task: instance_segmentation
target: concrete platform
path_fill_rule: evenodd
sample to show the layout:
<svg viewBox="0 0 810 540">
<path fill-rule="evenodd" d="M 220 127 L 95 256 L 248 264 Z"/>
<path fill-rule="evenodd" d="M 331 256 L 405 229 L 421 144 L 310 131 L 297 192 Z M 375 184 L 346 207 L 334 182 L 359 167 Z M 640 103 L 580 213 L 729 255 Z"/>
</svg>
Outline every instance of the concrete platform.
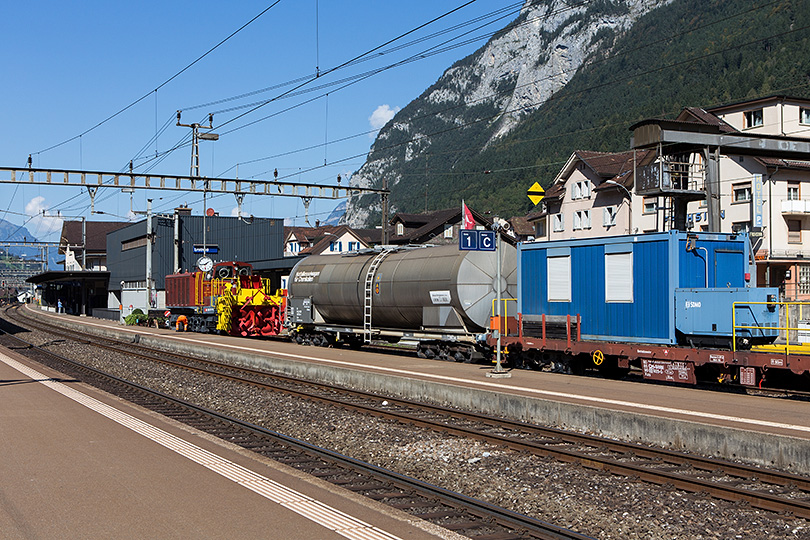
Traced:
<svg viewBox="0 0 810 540">
<path fill-rule="evenodd" d="M 413 399 L 429 399 L 434 402 L 527 421 L 585 431 L 625 440 L 642 442 L 768 466 L 772 465 L 810 475 L 810 404 L 788 400 L 698 390 L 693 388 L 647 384 L 520 370 L 514 370 L 508 379 L 486 378 L 489 366 L 451 363 L 363 351 L 306 347 L 279 340 L 264 340 L 174 332 L 170 330 L 122 326 L 114 322 L 47 313 L 28 306 L 30 314 L 60 324 L 122 339 L 139 339 L 142 343 L 159 344 L 177 351 L 195 353 L 274 372 Z"/>
<path fill-rule="evenodd" d="M 61 375 L 23 358 L 12 351 L 0 351 L 0 536 L 5 539 L 57 538 L 66 539 L 160 538 L 165 539 L 231 539 L 282 538 L 286 540 L 345 539 L 379 540 L 457 538 L 456 535 L 176 423 L 74 381 L 58 379 Z"/>
</svg>

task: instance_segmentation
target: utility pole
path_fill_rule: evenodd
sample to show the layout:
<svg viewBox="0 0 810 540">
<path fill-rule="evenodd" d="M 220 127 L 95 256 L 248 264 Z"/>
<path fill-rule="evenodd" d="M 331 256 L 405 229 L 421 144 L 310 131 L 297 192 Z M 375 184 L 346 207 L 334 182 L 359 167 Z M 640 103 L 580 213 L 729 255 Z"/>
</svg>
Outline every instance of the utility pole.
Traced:
<svg viewBox="0 0 810 540">
<path fill-rule="evenodd" d="M 82 216 L 82 243 L 83 247 L 82 252 L 82 270 L 87 270 L 86 259 L 87 246 L 86 235 L 86 220 L 84 216 Z"/>
<path fill-rule="evenodd" d="M 199 133 L 199 128 L 208 129 L 213 129 L 213 114 L 209 114 L 208 119 L 208 125 L 206 126 L 199 123 L 183 124 L 180 122 L 181 116 L 181 111 L 177 110 L 177 126 L 184 127 L 188 127 L 192 129 L 192 141 L 191 160 L 190 177 L 199 177 L 199 140 L 208 140 L 215 141 L 219 138 L 218 134 L 210 132 Z M 208 181 L 206 178 L 203 185 L 203 236 L 202 257 L 207 257 L 206 236 L 207 193 Z"/>
<path fill-rule="evenodd" d="M 152 291 L 152 199 L 147 199 L 147 210 L 146 251 L 146 301 L 147 311 L 151 307 Z"/>
<path fill-rule="evenodd" d="M 388 217 L 388 183 L 387 178 L 383 178 L 383 193 L 381 194 L 382 234 L 381 238 L 383 246 L 388 244 L 388 231 L 387 227 Z"/>
</svg>

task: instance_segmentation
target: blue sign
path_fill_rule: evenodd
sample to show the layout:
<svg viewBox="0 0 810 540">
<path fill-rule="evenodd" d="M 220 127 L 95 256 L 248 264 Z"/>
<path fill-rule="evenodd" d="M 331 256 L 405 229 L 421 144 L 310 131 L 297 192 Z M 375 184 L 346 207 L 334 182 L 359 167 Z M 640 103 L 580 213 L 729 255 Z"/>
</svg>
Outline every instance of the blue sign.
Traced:
<svg viewBox="0 0 810 540">
<path fill-rule="evenodd" d="M 219 250 L 217 245 L 205 245 L 205 254 L 218 254 Z M 203 245 L 193 245 L 193 253 L 198 254 L 203 254 Z"/>
<path fill-rule="evenodd" d="M 460 230 L 459 245 L 459 250 L 480 251 L 495 251 L 496 236 L 494 231 L 476 230 Z"/>
<path fill-rule="evenodd" d="M 471 250 L 473 251 L 478 250 L 478 231 L 474 230 L 460 230 L 459 243 L 459 250 Z"/>
<path fill-rule="evenodd" d="M 479 234 L 479 243 L 479 251 L 496 251 L 496 233 L 493 231 L 477 231 Z"/>
<path fill-rule="evenodd" d="M 763 191 L 762 174 L 753 174 L 753 195 L 751 200 L 752 208 L 752 216 L 753 228 L 757 230 L 761 229 L 763 225 L 763 206 L 764 202 L 763 197 Z"/>
</svg>

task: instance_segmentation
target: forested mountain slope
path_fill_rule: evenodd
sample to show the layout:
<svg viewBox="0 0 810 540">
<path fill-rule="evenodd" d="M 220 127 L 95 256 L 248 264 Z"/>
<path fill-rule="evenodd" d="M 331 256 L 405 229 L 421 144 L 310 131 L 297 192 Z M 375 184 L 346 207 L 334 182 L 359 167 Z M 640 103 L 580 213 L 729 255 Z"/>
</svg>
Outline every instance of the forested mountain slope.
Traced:
<svg viewBox="0 0 810 540">
<path fill-rule="evenodd" d="M 363 167 L 352 176 L 352 184 L 381 186 L 384 176 L 390 185 L 392 211 L 414 212 L 456 206 L 462 198 L 475 209 L 507 216 L 524 214 L 532 208 L 525 191 L 535 180 L 547 187 L 573 150 L 621 151 L 629 149 L 629 125 L 648 117 L 672 117 L 686 106 L 706 107 L 773 94 L 810 97 L 810 0 L 745 1 L 741 0 L 595 1 L 576 4 L 552 0 L 528 1 L 519 17 L 474 54 L 452 65 L 435 84 L 399 112 L 380 132 Z M 356 197 L 350 201 L 344 221 L 353 225 L 376 223 L 380 217 L 377 197 Z"/>
</svg>

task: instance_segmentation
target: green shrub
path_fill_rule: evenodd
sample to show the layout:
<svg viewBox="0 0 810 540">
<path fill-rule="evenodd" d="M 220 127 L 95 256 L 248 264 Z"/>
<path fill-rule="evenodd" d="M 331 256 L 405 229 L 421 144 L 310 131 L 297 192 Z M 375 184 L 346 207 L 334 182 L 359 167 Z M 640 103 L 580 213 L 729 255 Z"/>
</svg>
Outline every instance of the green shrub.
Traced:
<svg viewBox="0 0 810 540">
<path fill-rule="evenodd" d="M 124 320 L 126 325 L 136 325 L 146 321 L 148 317 L 139 309 L 135 309 L 130 315 L 126 316 Z"/>
</svg>

